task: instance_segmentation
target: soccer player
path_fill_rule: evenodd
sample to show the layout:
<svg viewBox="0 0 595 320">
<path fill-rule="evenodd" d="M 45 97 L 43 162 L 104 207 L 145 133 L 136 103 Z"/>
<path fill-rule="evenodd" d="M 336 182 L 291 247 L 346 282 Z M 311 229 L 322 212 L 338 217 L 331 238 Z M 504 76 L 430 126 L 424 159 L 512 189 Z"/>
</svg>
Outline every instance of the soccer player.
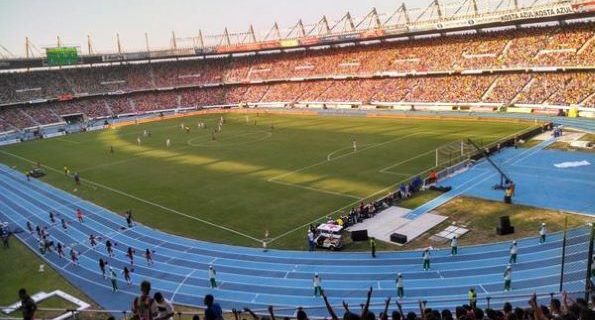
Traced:
<svg viewBox="0 0 595 320">
<path fill-rule="evenodd" d="M 111 266 L 109 269 L 110 278 L 112 286 L 112 290 L 114 293 L 118 291 L 117 282 L 117 276 L 115 272 Z"/>
<path fill-rule="evenodd" d="M 77 251 L 73 248 L 71 248 L 70 253 L 71 260 L 72 264 L 76 264 L 78 266 L 79 264 L 78 255 Z"/>
<path fill-rule="evenodd" d="M 147 248 L 145 252 L 145 257 L 148 265 L 150 266 L 154 263 L 151 250 L 150 250 Z"/>
<path fill-rule="evenodd" d="M 125 266 L 122 272 L 124 278 L 128 285 L 130 285 L 132 284 L 131 277 L 130 273 L 131 273 L 129 269 Z"/>
<path fill-rule="evenodd" d="M 423 262 L 423 268 L 426 272 L 427 271 L 430 269 L 430 249 L 428 248 L 426 248 L 422 254 Z"/>
<path fill-rule="evenodd" d="M 546 232 L 547 234 L 546 224 L 544 223 L 543 222 L 539 230 L 540 239 L 539 242 L 540 244 L 545 243 L 546 239 Z"/>
<path fill-rule="evenodd" d="M 129 247 L 127 251 L 126 255 L 129 259 L 130 260 L 130 264 L 133 265 L 134 263 L 134 258 L 135 250 L 131 247 Z"/>
<path fill-rule="evenodd" d="M 55 224 L 55 217 L 53 211 L 51 211 L 49 212 L 49 216 L 50 222 L 53 224 L 51 225 Z"/>
<path fill-rule="evenodd" d="M 144 130 L 143 131 L 143 137 L 147 137 L 148 135 L 148 133 L 146 129 Z"/>
<path fill-rule="evenodd" d="M 76 217 L 79 222 L 82 223 L 84 222 L 83 219 L 84 218 L 82 210 L 79 208 L 77 208 L 76 213 Z"/>
<path fill-rule="evenodd" d="M 63 250 L 63 246 L 59 241 L 56 246 L 56 251 L 60 258 L 64 258 L 65 255 Z"/>
<path fill-rule="evenodd" d="M 403 277 L 401 273 L 398 273 L 398 276 L 396 280 L 397 291 L 397 295 L 401 300 L 404 296 L 404 288 Z"/>
<path fill-rule="evenodd" d="M 352 143 L 353 145 L 353 152 L 357 152 L 357 143 L 356 139 L 353 139 Z"/>
<path fill-rule="evenodd" d="M 186 134 L 189 134 L 190 132 L 190 127 L 185 127 Z"/>
<path fill-rule="evenodd" d="M 211 265 L 209 267 L 208 274 L 211 288 L 217 288 L 216 277 L 216 272 L 215 268 Z"/>
<path fill-rule="evenodd" d="M 451 240 L 451 255 L 453 256 L 457 255 L 458 251 L 458 240 L 455 234 Z"/>
<path fill-rule="evenodd" d="M 90 244 L 94 251 L 96 248 L 96 246 L 97 244 L 95 235 L 91 234 L 89 236 L 89 240 Z"/>
<path fill-rule="evenodd" d="M 141 146 L 139 145 L 141 145 L 141 141 L 140 137 L 137 137 L 136 142 L 137 140 L 137 145 Z"/>
<path fill-rule="evenodd" d="M 515 241 L 513 241 L 511 246 L 510 249 L 510 256 L 509 263 L 516 263 L 517 261 L 517 255 L 518 251 L 517 242 Z"/>
<path fill-rule="evenodd" d="M 114 154 L 114 150 L 113 146 L 110 146 L 110 152 L 109 150 L 110 154 Z"/>
<path fill-rule="evenodd" d="M 104 258 L 99 258 L 99 262 L 98 260 L 100 270 L 103 278 L 106 279 L 107 279 L 106 274 L 105 266 L 106 267 L 108 263 L 107 262 L 102 259 Z"/>
<path fill-rule="evenodd" d="M 65 166 L 63 167 L 64 173 L 65 174 L 63 175 L 68 176 L 69 172 L 69 170 L 67 166 Z"/>
<path fill-rule="evenodd" d="M 112 242 L 108 239 L 106 242 L 105 246 L 109 257 L 113 257 L 114 255 L 112 246 Z"/>
<path fill-rule="evenodd" d="M 180 129 L 184 130 L 185 126 L 183 122 L 180 124 Z"/>
<path fill-rule="evenodd" d="M 503 276 L 504 280 L 504 290 L 506 291 L 510 291 L 511 289 L 511 272 L 512 274 L 511 264 L 508 264 L 506 268 Z"/>
<path fill-rule="evenodd" d="M 166 138 L 166 143 L 165 143 L 168 148 L 171 146 L 171 142 L 169 138 L 167 140 Z"/>
<path fill-rule="evenodd" d="M 314 293 L 314 297 L 320 296 L 322 294 L 321 279 L 318 273 L 316 272 L 314 277 L 313 280 Z"/>
<path fill-rule="evenodd" d="M 74 178 L 76 185 L 80 185 L 80 176 L 78 172 L 75 172 L 74 174 Z"/>
</svg>

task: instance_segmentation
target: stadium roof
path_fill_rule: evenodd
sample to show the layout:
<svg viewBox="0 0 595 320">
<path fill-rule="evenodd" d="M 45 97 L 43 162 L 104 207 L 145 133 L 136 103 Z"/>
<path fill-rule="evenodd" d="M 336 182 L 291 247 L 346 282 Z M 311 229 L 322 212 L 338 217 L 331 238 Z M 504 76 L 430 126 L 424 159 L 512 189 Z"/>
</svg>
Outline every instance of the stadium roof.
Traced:
<svg viewBox="0 0 595 320">
<path fill-rule="evenodd" d="M 434 0 L 426 8 L 408 8 L 403 4 L 390 14 L 379 13 L 376 9 L 370 10 L 367 15 L 359 18 L 353 16 L 348 12 L 336 21 L 330 21 L 324 16 L 314 24 L 304 24 L 301 19 L 293 26 L 282 28 L 276 23 L 265 34 L 257 34 L 251 25 L 246 32 L 232 33 L 225 29 L 221 35 L 204 35 L 199 31 L 196 36 L 186 37 L 178 37 L 172 32 L 169 48 L 151 51 L 148 46 L 146 51 L 125 52 L 117 36 L 116 52 L 100 53 L 94 51 L 90 36 L 85 50 L 76 46 L 79 53 L 78 64 L 91 64 L 143 60 L 220 55 L 290 49 L 378 40 L 408 36 L 490 28 L 502 26 L 593 17 L 595 13 L 595 0 L 535 0 L 529 5 L 521 5 L 518 0 L 465 0 L 445 3 L 438 0 Z M 25 43 L 26 51 L 25 57 L 17 57 L 0 45 L 0 70 L 48 67 L 47 48 L 40 48 L 26 39 Z M 68 47 L 57 37 L 56 47 Z"/>
</svg>

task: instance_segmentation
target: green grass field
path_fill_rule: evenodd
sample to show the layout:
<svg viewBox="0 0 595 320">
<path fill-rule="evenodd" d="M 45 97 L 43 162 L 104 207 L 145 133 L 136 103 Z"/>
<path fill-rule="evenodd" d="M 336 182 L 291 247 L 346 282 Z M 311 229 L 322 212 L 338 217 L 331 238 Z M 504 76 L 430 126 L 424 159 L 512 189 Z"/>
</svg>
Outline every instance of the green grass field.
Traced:
<svg viewBox="0 0 595 320">
<path fill-rule="evenodd" d="M 432 167 L 435 161 L 435 148 L 451 142 L 471 137 L 484 143 L 494 141 L 530 127 L 527 123 L 478 122 L 447 120 L 426 120 L 260 114 L 224 114 L 226 124 L 213 141 L 211 132 L 221 115 L 211 114 L 197 117 L 176 119 L 34 141 L 0 148 L 0 162 L 24 171 L 39 161 L 49 172 L 44 181 L 118 212 L 132 208 L 136 220 L 168 232 L 210 241 L 253 246 L 259 246 L 266 230 L 270 232 L 271 247 L 305 249 L 304 232 L 306 225 L 325 216 L 355 206 L 363 199 L 383 196 L 403 180 Z M 62 169 L 65 165 L 81 174 L 84 184 L 75 190 L 73 179 L 65 176 Z M 191 128 L 189 134 L 179 127 L 182 122 Z M 207 129 L 197 129 L 197 122 L 206 122 Z M 151 137 L 142 137 L 144 129 L 151 131 Z M 357 140 L 358 151 L 353 153 L 352 142 Z M 164 141 L 171 138 L 171 146 L 167 148 Z M 114 147 L 114 155 L 109 152 L 110 146 Z M 137 146 L 137 137 L 143 142 Z"/>
</svg>

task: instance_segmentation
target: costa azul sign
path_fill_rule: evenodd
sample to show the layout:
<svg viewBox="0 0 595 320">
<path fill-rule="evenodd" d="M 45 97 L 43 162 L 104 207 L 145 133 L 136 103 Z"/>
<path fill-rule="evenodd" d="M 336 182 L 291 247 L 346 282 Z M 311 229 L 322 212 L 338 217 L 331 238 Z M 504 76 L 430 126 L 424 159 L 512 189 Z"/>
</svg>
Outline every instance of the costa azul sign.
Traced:
<svg viewBox="0 0 595 320">
<path fill-rule="evenodd" d="M 544 7 L 539 8 L 529 9 L 520 10 L 505 14 L 501 16 L 501 21 L 508 21 L 524 19 L 538 18 L 555 16 L 560 15 L 564 15 L 574 13 L 573 7 L 569 4 L 564 4 L 566 5 L 561 5 L 543 8 Z"/>
<path fill-rule="evenodd" d="M 469 17 L 455 17 L 447 18 L 435 23 L 420 23 L 408 26 L 408 31 L 412 32 L 417 31 L 430 30 L 434 29 L 439 30 L 463 27 L 469 27 L 493 23 L 513 21 L 517 20 L 536 19 L 547 17 L 570 14 L 575 12 L 575 9 L 569 4 L 565 4 L 563 5 L 558 5 L 545 7 L 521 9 L 504 13 L 500 13 L 486 14 L 481 16 Z M 390 31 L 386 33 L 394 33 Z"/>
</svg>

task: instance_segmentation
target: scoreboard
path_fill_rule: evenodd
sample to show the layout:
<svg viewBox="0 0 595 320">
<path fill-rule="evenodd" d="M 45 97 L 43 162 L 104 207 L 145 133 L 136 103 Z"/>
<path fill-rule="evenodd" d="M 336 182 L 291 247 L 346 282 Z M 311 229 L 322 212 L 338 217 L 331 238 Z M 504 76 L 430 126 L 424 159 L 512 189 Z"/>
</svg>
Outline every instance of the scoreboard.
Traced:
<svg viewBox="0 0 595 320">
<path fill-rule="evenodd" d="M 54 48 L 46 48 L 47 64 L 51 66 L 56 66 L 78 64 L 78 51 L 76 47 L 56 47 Z"/>
</svg>

